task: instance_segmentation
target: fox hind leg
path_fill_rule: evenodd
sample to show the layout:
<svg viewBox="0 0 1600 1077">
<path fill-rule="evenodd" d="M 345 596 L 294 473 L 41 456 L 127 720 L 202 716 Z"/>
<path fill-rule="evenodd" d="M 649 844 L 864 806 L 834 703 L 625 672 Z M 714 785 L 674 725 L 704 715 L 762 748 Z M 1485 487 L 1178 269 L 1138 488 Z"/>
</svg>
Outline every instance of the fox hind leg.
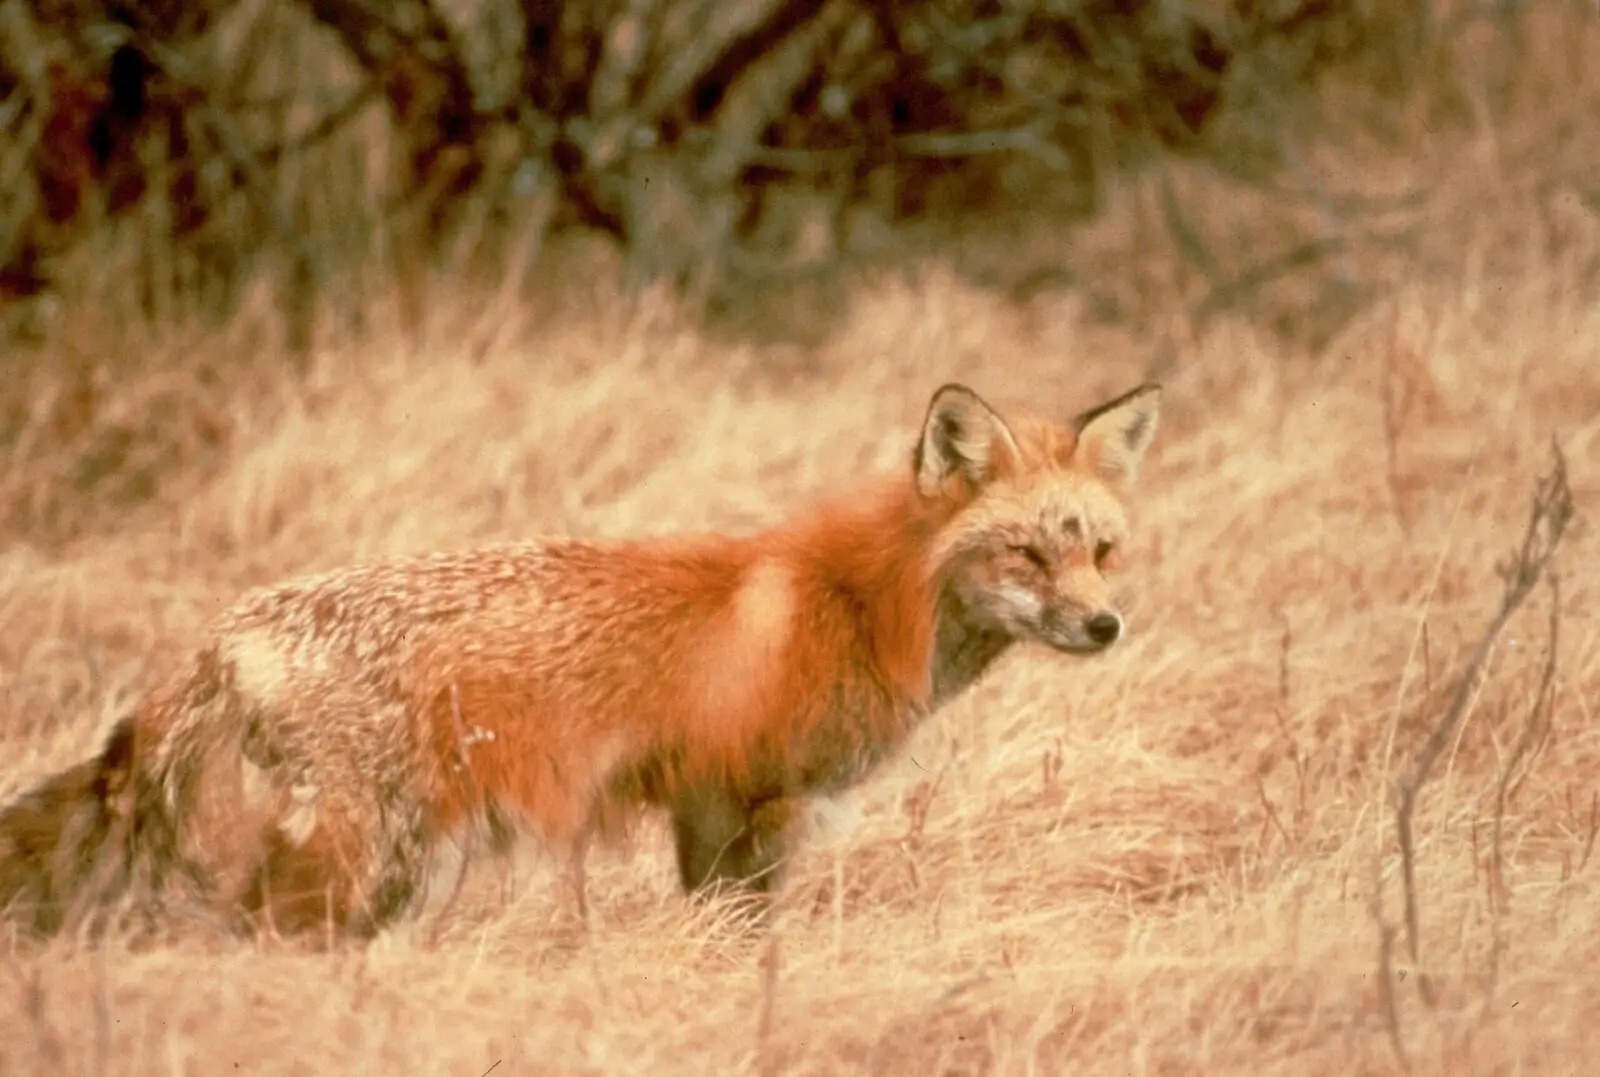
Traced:
<svg viewBox="0 0 1600 1077">
<path fill-rule="evenodd" d="M 417 842 L 386 835 L 383 841 L 373 841 L 358 828 L 332 826 L 330 821 L 320 823 L 311 834 L 298 841 L 278 830 L 269 837 L 261 862 L 243 896 L 242 910 L 250 921 L 285 935 L 312 935 L 319 933 L 368 938 L 410 909 L 422 881 Z"/>
</svg>

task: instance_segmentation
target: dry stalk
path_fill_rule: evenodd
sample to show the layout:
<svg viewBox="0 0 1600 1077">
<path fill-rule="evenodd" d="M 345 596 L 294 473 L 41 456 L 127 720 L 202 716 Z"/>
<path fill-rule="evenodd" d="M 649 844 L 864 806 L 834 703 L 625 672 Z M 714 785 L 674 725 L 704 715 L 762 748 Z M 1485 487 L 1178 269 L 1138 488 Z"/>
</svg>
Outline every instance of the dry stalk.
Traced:
<svg viewBox="0 0 1600 1077">
<path fill-rule="evenodd" d="M 1600 790 L 1592 793 L 1585 831 L 1586 835 L 1581 856 L 1571 874 L 1575 875 L 1583 871 L 1590 859 L 1594 850 L 1597 836 L 1600 836 Z"/>
<path fill-rule="evenodd" d="M 1398 1002 L 1393 965 L 1394 946 L 1399 927 L 1385 920 L 1382 907 L 1382 864 L 1380 855 L 1373 860 L 1373 882 L 1369 903 L 1369 911 L 1379 929 L 1378 984 L 1380 1006 L 1384 1015 L 1386 1030 L 1397 1060 L 1403 1069 L 1409 1071 L 1411 1067 L 1400 1023 Z"/>
<path fill-rule="evenodd" d="M 94 1061 L 93 1072 L 101 1077 L 109 1072 L 111 1018 L 108 980 L 105 957 L 106 941 L 102 938 L 92 949 L 90 954 L 93 984 L 93 1057 Z"/>
<path fill-rule="evenodd" d="M 39 1044 L 40 1051 L 50 1072 L 66 1072 L 68 1067 L 63 1038 L 50 1019 L 47 1010 L 42 969 L 36 964 L 22 981 L 25 1004 L 29 1020 Z"/>
<path fill-rule="evenodd" d="M 1296 834 L 1300 833 L 1309 815 L 1308 798 L 1307 757 L 1289 724 L 1289 716 L 1292 710 L 1292 698 L 1290 674 L 1291 654 L 1293 643 L 1292 628 L 1288 618 L 1284 616 L 1279 655 L 1279 680 L 1280 706 L 1275 713 L 1280 730 L 1289 746 L 1296 779 L 1297 793 L 1294 821 Z"/>
<path fill-rule="evenodd" d="M 1292 704 L 1290 669 L 1293 640 L 1292 628 L 1287 616 L 1280 610 L 1278 615 L 1282 625 L 1278 658 L 1278 680 L 1279 704 L 1271 710 L 1286 744 L 1294 771 L 1297 789 L 1292 828 L 1286 824 L 1268 793 L 1260 769 L 1254 777 L 1256 790 L 1265 814 L 1261 836 L 1264 842 L 1269 827 L 1275 827 L 1285 842 L 1286 848 L 1294 846 L 1308 816 L 1306 756 L 1289 723 Z"/>
<path fill-rule="evenodd" d="M 1428 623 L 1425 619 L 1421 627 L 1421 646 L 1423 669 L 1424 698 L 1431 698 L 1433 687 L 1433 671 L 1431 655 L 1431 644 Z"/>
<path fill-rule="evenodd" d="M 1157 193 L 1163 221 L 1178 253 L 1202 274 L 1209 288 L 1216 289 L 1219 285 L 1223 271 L 1199 232 L 1184 214 L 1173 186 L 1170 171 L 1162 170 L 1157 181 Z"/>
<path fill-rule="evenodd" d="M 780 1072 L 779 1060 L 771 1044 L 780 965 L 779 932 L 773 931 L 769 935 L 761 960 L 762 988 L 757 1030 L 758 1071 L 765 1077 Z"/>
<path fill-rule="evenodd" d="M 589 837 L 585 834 L 576 845 L 571 855 L 572 885 L 580 925 L 586 934 L 590 931 L 590 923 L 587 902 L 587 886 L 586 861 Z"/>
<path fill-rule="evenodd" d="M 1293 642 L 1292 627 L 1287 616 L 1280 609 L 1279 617 L 1283 625 L 1280 641 L 1278 671 L 1278 685 L 1281 703 L 1284 711 L 1289 709 L 1291 697 L 1290 664 L 1290 656 Z"/>
<path fill-rule="evenodd" d="M 924 779 L 904 797 L 902 804 L 907 820 L 907 830 L 900 840 L 903 847 L 913 851 L 920 847 L 926 826 L 928 815 L 946 776 L 951 762 L 947 759 L 931 779 Z M 1052 778 L 1049 762 L 1044 764 L 1047 787 Z"/>
<path fill-rule="evenodd" d="M 1269 285 L 1299 269 L 1314 265 L 1342 252 L 1351 242 L 1348 238 L 1339 237 L 1331 240 L 1317 239 L 1296 243 L 1284 251 L 1256 264 L 1236 277 L 1216 284 L 1193 309 L 1191 322 L 1197 332 L 1208 326 L 1213 319 L 1253 299 Z"/>
<path fill-rule="evenodd" d="M 370 974 L 369 960 L 371 951 L 369 947 L 353 947 L 349 952 L 345 966 L 349 971 L 349 983 L 350 1007 L 352 1013 L 362 1013 L 370 996 L 375 979 Z"/>
<path fill-rule="evenodd" d="M 1391 308 L 1389 339 L 1383 358 L 1383 373 L 1379 389 L 1386 455 L 1386 478 L 1390 494 L 1392 511 L 1404 534 L 1410 535 L 1416 516 L 1414 499 L 1405 492 L 1401 462 L 1401 437 L 1414 412 L 1420 409 L 1425 415 L 1436 406 L 1426 361 L 1433 352 L 1438 331 L 1437 321 L 1428 320 L 1420 343 L 1407 346 L 1402 329 L 1401 305 L 1397 302 Z"/>
<path fill-rule="evenodd" d="M 1508 913 L 1511 894 L 1504 872 L 1503 831 L 1506 807 L 1531 772 L 1534 762 L 1548 744 L 1552 731 L 1560 621 L 1560 590 L 1558 577 L 1552 572 L 1546 576 L 1551 596 L 1546 657 L 1539 684 L 1529 708 L 1526 720 L 1497 783 L 1490 849 L 1490 860 L 1486 883 L 1491 914 L 1492 941 L 1481 1019 L 1486 1019 L 1496 991 L 1500 964 L 1505 945 L 1505 919 Z"/>
<path fill-rule="evenodd" d="M 1521 544 L 1510 561 L 1498 567 L 1504 587 L 1499 610 L 1483 634 L 1455 688 L 1452 699 L 1415 758 L 1413 769 L 1397 782 L 1396 830 L 1401 856 L 1405 925 L 1408 956 L 1418 977 L 1420 995 L 1432 1007 L 1437 999 L 1430 979 L 1420 966 L 1420 929 L 1415 874 L 1415 844 L 1413 822 L 1417 797 L 1443 750 L 1465 714 L 1469 702 L 1485 673 L 1490 655 L 1502 631 L 1546 573 L 1575 510 L 1567 477 L 1566 463 L 1558 445 L 1552 442 L 1554 461 L 1550 472 L 1538 482 Z"/>
<path fill-rule="evenodd" d="M 1404 535 L 1410 536 L 1413 522 L 1407 499 L 1402 492 L 1399 463 L 1403 413 L 1410 409 L 1411 383 L 1397 389 L 1398 378 L 1396 355 L 1399 347 L 1400 327 L 1400 309 L 1397 303 L 1393 309 L 1393 320 L 1390 345 L 1384 352 L 1381 391 L 1381 409 L 1386 455 L 1386 475 L 1393 513 Z"/>
<path fill-rule="evenodd" d="M 1265 843 L 1268 826 L 1274 827 L 1283 839 L 1287 848 L 1292 847 L 1294 843 L 1291 835 L 1267 792 L 1263 777 L 1258 773 L 1254 778 L 1257 793 L 1265 815 L 1258 843 Z"/>
</svg>

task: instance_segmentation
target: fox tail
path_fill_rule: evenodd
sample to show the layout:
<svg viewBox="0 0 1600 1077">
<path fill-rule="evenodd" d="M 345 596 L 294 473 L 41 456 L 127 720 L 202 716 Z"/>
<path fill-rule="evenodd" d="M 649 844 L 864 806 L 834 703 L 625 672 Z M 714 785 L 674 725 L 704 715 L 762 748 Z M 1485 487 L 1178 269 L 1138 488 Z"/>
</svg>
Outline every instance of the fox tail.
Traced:
<svg viewBox="0 0 1600 1077">
<path fill-rule="evenodd" d="M 97 907 L 120 894 L 131 878 L 134 839 L 137 829 L 136 727 L 131 718 L 118 722 L 95 757 L 47 778 L 0 811 L 0 913 L 41 935 L 55 934 L 80 913 Z"/>
</svg>

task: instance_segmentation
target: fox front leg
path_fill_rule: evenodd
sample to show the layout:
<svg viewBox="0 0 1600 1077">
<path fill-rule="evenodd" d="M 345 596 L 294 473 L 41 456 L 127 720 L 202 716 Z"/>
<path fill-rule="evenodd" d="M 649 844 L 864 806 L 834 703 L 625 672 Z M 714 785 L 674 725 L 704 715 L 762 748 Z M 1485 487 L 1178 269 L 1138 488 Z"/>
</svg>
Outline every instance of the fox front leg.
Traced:
<svg viewBox="0 0 1600 1077">
<path fill-rule="evenodd" d="M 680 879 L 685 892 L 696 896 L 731 892 L 766 898 L 775 887 L 786 848 L 791 809 L 785 798 L 750 799 L 726 788 L 708 787 L 686 791 L 672 806 L 672 821 Z"/>
</svg>

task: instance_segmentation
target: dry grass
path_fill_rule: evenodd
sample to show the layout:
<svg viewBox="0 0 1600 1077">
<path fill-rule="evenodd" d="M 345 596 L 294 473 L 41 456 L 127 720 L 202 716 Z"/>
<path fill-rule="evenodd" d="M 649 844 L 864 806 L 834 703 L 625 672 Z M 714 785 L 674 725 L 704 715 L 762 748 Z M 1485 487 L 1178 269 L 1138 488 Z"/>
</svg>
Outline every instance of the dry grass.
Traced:
<svg viewBox="0 0 1600 1077">
<path fill-rule="evenodd" d="M 804 358 L 745 349 L 697 333 L 659 296 L 625 303 L 598 272 L 540 304 L 506 294 L 448 293 L 426 339 L 405 344 L 375 308 L 370 338 L 326 341 L 305 381 L 288 380 L 259 310 L 223 330 L 129 342 L 87 314 L 57 328 L 59 366 L 35 368 L 9 390 L 23 434 L 0 476 L 7 542 L 0 554 L 1 795 L 88 748 L 93 737 L 241 586 L 353 560 L 543 531 L 633 532 L 758 526 L 866 469 L 901 468 L 927 393 L 946 378 L 967 379 L 1002 407 L 1043 406 L 1064 415 L 1144 376 L 1159 338 L 1182 347 L 1159 366 L 1170 392 L 1136 511 L 1141 549 L 1129 574 L 1132 637 L 1115 655 L 1087 662 L 1023 652 L 921 731 L 904 757 L 860 791 L 851 823 L 821 830 L 800 850 L 771 941 L 740 935 L 678 899 L 662 833 L 589 860 L 590 933 L 576 927 L 571 891 L 549 863 L 483 871 L 436 941 L 422 923 L 329 956 L 191 932 L 158 947 L 8 944 L 0 993 L 0 1072 L 15 1074 L 1054 1073 L 1350 1074 L 1396 1072 L 1395 1031 L 1415 1073 L 1546 1074 L 1582 1072 L 1600 1000 L 1600 890 L 1593 861 L 1600 748 L 1600 540 L 1590 519 L 1600 485 L 1600 309 L 1593 300 L 1600 220 L 1564 202 L 1559 250 L 1548 243 L 1551 195 L 1506 181 L 1503 161 L 1470 161 L 1440 213 L 1458 252 L 1458 273 L 1399 280 L 1316 361 L 1275 356 L 1265 339 L 1226 317 L 1187 341 L 1178 319 L 1142 338 L 1094 323 L 1073 299 L 1046 294 L 1014 308 L 941 272 L 867 286 L 832 344 Z M 1537 688 L 1548 616 L 1543 588 L 1511 623 L 1416 809 L 1420 967 L 1397 947 L 1392 980 L 1379 976 L 1381 926 L 1401 919 L 1393 787 L 1441 713 L 1500 596 L 1494 566 L 1517 542 L 1554 436 L 1567 456 L 1580 515 L 1559 555 L 1561 634 L 1552 730 L 1503 808 L 1500 873 L 1490 872 L 1496 796 Z M 1133 195 L 1076 242 L 1087 265 L 1135 246 Z M 108 439 L 146 470 L 140 482 L 83 463 Z M 64 357 L 99 354 L 115 341 L 130 364 L 98 382 Z"/>
</svg>

